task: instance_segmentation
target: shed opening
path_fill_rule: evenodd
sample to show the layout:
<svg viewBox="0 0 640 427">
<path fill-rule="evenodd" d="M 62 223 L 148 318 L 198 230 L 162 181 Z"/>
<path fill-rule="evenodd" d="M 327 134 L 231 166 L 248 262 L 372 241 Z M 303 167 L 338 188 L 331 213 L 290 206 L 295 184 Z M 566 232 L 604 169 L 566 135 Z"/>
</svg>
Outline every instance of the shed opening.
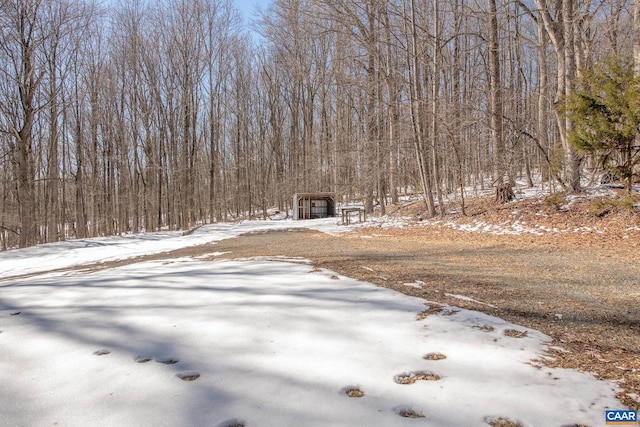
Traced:
<svg viewBox="0 0 640 427">
<path fill-rule="evenodd" d="M 293 216 L 294 220 L 311 219 L 335 217 L 336 203 L 336 197 L 334 193 L 296 193 L 293 197 Z"/>
</svg>

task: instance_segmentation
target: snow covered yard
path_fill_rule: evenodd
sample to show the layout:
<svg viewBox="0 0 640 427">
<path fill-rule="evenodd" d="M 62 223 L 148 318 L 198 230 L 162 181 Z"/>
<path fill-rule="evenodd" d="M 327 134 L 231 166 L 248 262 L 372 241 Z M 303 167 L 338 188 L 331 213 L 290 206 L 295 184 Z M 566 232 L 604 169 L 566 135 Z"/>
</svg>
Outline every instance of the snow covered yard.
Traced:
<svg viewBox="0 0 640 427">
<path fill-rule="evenodd" d="M 347 227 L 337 227 L 335 218 L 305 222 L 288 220 L 276 221 L 246 221 L 234 223 L 220 223 L 204 226 L 187 235 L 179 231 L 132 234 L 108 237 L 71 240 L 4 252 L 0 252 L 0 278 L 30 274 L 94 263 L 121 260 L 205 244 L 236 237 L 243 234 L 268 230 L 282 230 L 309 227 L 328 233 L 338 233 L 346 231 Z"/>
<path fill-rule="evenodd" d="M 615 397 L 615 385 L 573 370 L 549 369 L 531 361 L 542 357 L 547 336 L 481 313 L 449 307 L 423 318 L 424 301 L 310 266 L 300 259 L 203 260 L 180 258 L 167 261 L 146 261 L 90 273 L 71 270 L 0 282 L 0 425 L 21 426 L 235 426 L 483 426 L 502 417 L 526 426 L 602 425 L 605 408 L 622 409 Z M 192 236 L 167 235 L 150 246 L 148 237 L 126 239 L 125 251 L 73 249 L 72 242 L 0 254 L 2 276 L 59 268 L 117 257 L 126 257 L 193 244 L 275 227 L 282 229 L 302 223 L 282 222 L 248 223 L 220 231 L 219 226 L 205 227 Z M 332 224 L 324 220 L 303 224 L 332 231 Z M 79 246 L 92 247 L 87 239 Z"/>
</svg>

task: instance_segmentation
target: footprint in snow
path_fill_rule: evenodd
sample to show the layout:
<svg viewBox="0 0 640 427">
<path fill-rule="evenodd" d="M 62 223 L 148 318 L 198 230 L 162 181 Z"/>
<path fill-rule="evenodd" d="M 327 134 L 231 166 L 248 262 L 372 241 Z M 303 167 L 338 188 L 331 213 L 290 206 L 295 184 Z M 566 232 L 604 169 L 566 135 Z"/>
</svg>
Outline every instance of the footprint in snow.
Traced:
<svg viewBox="0 0 640 427">
<path fill-rule="evenodd" d="M 111 353 L 111 351 L 107 349 L 101 349 L 96 351 L 92 354 L 99 356 L 106 355 Z"/>
<path fill-rule="evenodd" d="M 507 329 L 502 333 L 506 336 L 514 338 L 522 338 L 527 336 L 528 332 L 526 331 L 520 331 L 513 329 Z"/>
<path fill-rule="evenodd" d="M 413 409 L 409 407 L 400 406 L 402 407 L 397 407 L 393 409 L 395 413 L 402 417 L 407 418 L 425 418 L 424 414 Z"/>
<path fill-rule="evenodd" d="M 216 427 L 245 427 L 246 425 L 245 421 L 235 419 L 231 419 L 217 425 Z"/>
<path fill-rule="evenodd" d="M 348 386 L 344 388 L 343 387 L 342 391 L 345 395 L 351 398 L 359 398 L 364 396 L 365 394 L 363 390 L 358 386 Z"/>
<path fill-rule="evenodd" d="M 396 375 L 394 379 L 396 383 L 404 385 L 412 384 L 416 382 L 421 380 L 426 381 L 436 381 L 442 378 L 438 375 L 428 371 L 417 371 L 415 372 L 405 373 Z"/>
<path fill-rule="evenodd" d="M 133 360 L 138 363 L 146 363 L 152 360 L 152 358 L 150 357 L 142 356 L 138 356 Z"/>
<path fill-rule="evenodd" d="M 179 359 L 173 358 L 168 358 L 164 359 L 156 359 L 157 362 L 169 365 L 177 364 L 179 361 Z"/>
<path fill-rule="evenodd" d="M 489 425 L 493 427 L 525 427 L 522 423 L 506 417 L 497 417 L 489 416 L 484 418 L 484 422 Z"/>
<path fill-rule="evenodd" d="M 434 361 L 446 359 L 446 355 L 436 352 L 432 352 L 434 353 L 429 353 L 424 356 L 423 358 L 426 360 Z"/>
<path fill-rule="evenodd" d="M 185 373 L 180 373 L 176 374 L 176 378 L 177 377 L 184 381 L 193 381 L 197 380 L 200 376 L 201 375 L 197 372 L 183 372 Z"/>
</svg>

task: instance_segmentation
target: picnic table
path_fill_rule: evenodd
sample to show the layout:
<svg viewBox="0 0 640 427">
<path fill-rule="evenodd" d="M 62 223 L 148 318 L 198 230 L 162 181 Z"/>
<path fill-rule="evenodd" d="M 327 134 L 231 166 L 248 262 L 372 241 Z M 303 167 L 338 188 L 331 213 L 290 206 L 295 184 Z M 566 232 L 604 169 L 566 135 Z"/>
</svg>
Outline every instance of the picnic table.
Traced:
<svg viewBox="0 0 640 427">
<path fill-rule="evenodd" d="M 342 223 L 349 226 L 351 219 L 351 214 L 356 213 L 358 214 L 358 218 L 359 222 L 366 221 L 366 211 L 361 207 L 345 207 L 341 208 L 342 218 Z"/>
</svg>

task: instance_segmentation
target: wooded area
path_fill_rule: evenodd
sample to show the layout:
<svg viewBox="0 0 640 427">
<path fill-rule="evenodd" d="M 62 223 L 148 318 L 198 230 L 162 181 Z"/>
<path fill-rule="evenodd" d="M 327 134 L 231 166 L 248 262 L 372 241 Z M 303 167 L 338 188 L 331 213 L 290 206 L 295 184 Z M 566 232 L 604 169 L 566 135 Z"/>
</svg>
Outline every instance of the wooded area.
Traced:
<svg viewBox="0 0 640 427">
<path fill-rule="evenodd" d="M 575 78 L 607 56 L 634 56 L 634 4 L 626 0 L 486 0 L 275 0 L 254 23 L 256 35 L 244 28 L 239 14 L 228 0 L 141 0 L 102 4 L 86 0 L 0 0 L 0 245 L 4 249 L 63 239 L 162 229 L 187 229 L 198 223 L 221 221 L 242 216 L 267 217 L 267 208 L 288 209 L 295 192 L 333 192 L 349 200 L 363 200 L 367 211 L 396 202 L 400 191 L 422 192 L 429 215 L 443 214 L 445 197 L 469 185 L 482 190 L 523 178 L 532 184 L 535 176 L 569 191 L 580 191 L 580 178 L 588 165 L 568 141 L 574 123 L 558 107 L 573 90 Z"/>
</svg>

